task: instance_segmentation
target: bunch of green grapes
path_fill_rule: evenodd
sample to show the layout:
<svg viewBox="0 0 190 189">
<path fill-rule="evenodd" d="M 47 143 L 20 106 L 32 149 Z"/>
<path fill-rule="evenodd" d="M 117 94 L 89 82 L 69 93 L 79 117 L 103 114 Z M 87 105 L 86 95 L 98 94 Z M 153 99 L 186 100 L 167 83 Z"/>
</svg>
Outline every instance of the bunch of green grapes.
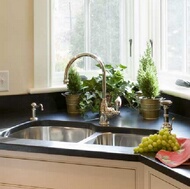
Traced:
<svg viewBox="0 0 190 189">
<path fill-rule="evenodd" d="M 139 146 L 134 148 L 134 152 L 136 153 L 153 152 L 157 152 L 162 149 L 164 150 L 171 151 L 176 151 L 180 149 L 180 144 L 179 144 L 175 134 L 171 134 L 168 128 L 162 128 L 158 133 L 149 135 L 150 136 L 144 137 L 142 138 L 141 143 L 138 145 Z"/>
</svg>

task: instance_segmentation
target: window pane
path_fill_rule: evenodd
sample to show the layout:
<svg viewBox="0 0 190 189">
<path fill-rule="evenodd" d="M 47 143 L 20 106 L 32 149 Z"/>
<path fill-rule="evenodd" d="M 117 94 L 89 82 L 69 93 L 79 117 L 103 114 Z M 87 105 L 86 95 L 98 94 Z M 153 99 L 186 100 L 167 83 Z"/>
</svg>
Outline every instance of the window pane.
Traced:
<svg viewBox="0 0 190 189">
<path fill-rule="evenodd" d="M 53 1 L 52 22 L 52 45 L 53 49 L 52 50 L 53 60 L 52 60 L 55 72 L 63 72 L 63 69 L 64 71 L 66 65 L 71 58 L 73 56 L 79 53 L 84 51 L 84 5 L 83 0 L 71 1 L 73 0 L 55 0 Z"/>
<path fill-rule="evenodd" d="M 90 51 L 95 54 L 96 54 L 101 57 L 105 64 L 111 64 L 115 65 L 121 63 L 120 60 L 120 55 L 119 51 L 120 47 L 120 18 L 119 9 L 120 5 L 119 5 L 121 1 L 115 0 L 91 0 L 90 3 Z M 94 66 L 91 67 L 94 69 Z"/>
<path fill-rule="evenodd" d="M 121 16 L 120 10 L 122 6 L 120 4 L 124 1 L 118 0 L 76 0 L 53 0 L 52 15 L 52 34 L 51 32 L 52 40 L 52 85 L 56 85 L 57 79 L 61 84 L 63 77 L 63 73 L 65 69 L 66 65 L 71 58 L 79 53 L 85 52 L 89 52 L 94 54 L 100 57 L 105 64 L 111 64 L 114 66 L 121 63 L 124 64 L 120 59 L 121 37 L 120 27 L 122 22 L 124 18 L 120 18 Z M 80 73 L 89 77 L 93 75 L 99 74 L 93 70 L 102 71 L 96 66 L 97 62 L 91 58 L 87 57 L 77 60 L 74 65 L 75 65 Z"/>
<path fill-rule="evenodd" d="M 186 41 L 185 28 L 186 30 L 185 23 L 186 25 L 185 18 L 185 12 L 186 14 L 185 5 L 185 0 L 168 0 L 167 11 L 167 38 L 167 48 L 168 54 L 166 63 L 168 67 L 167 66 L 167 70 L 172 71 L 183 71 L 185 61 L 185 51 Z"/>
</svg>

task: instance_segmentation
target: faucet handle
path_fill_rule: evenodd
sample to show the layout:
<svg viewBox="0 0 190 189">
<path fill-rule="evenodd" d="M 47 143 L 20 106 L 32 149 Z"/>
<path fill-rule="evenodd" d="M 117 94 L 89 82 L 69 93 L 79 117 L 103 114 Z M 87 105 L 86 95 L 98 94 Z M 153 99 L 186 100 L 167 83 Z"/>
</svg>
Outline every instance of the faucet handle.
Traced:
<svg viewBox="0 0 190 189">
<path fill-rule="evenodd" d="M 119 111 L 119 109 L 122 105 L 122 101 L 120 96 L 118 96 L 115 101 L 115 110 L 118 111 Z"/>
<path fill-rule="evenodd" d="M 40 107 L 41 111 L 44 111 L 44 108 L 42 104 L 41 103 L 37 106 Z"/>
<path fill-rule="evenodd" d="M 39 108 L 40 108 L 42 112 L 44 109 L 43 105 L 42 104 L 38 104 L 38 106 L 34 101 L 32 104 L 31 102 L 32 110 L 32 117 L 30 119 L 31 121 L 35 121 L 39 119 L 36 117 L 36 109 Z"/>
<path fill-rule="evenodd" d="M 35 108 L 36 109 L 40 107 L 41 111 L 45 110 L 44 109 L 43 105 L 41 103 L 37 105 L 34 101 L 33 103 L 31 103 L 32 108 Z"/>
<path fill-rule="evenodd" d="M 162 106 L 167 106 L 167 107 L 171 106 L 173 102 L 170 100 L 163 100 L 160 102 Z"/>
<path fill-rule="evenodd" d="M 38 105 L 34 102 L 32 103 L 31 104 L 32 108 L 36 108 L 37 106 Z"/>
</svg>

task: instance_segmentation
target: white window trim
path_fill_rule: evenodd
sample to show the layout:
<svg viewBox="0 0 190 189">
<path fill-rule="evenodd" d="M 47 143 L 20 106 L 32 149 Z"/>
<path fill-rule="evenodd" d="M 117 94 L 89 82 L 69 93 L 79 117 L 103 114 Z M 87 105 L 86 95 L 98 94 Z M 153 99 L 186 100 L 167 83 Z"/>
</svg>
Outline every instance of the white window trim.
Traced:
<svg viewBox="0 0 190 189">
<path fill-rule="evenodd" d="M 30 89 L 29 88 L 29 93 L 33 94 L 36 93 L 42 93 L 53 92 L 66 91 L 67 87 L 63 83 L 63 87 L 52 87 L 51 84 L 51 74 L 50 65 L 51 59 L 50 54 L 51 56 L 50 50 L 51 52 L 50 45 L 51 41 L 50 40 L 50 36 L 49 29 L 51 25 L 50 14 L 50 6 L 51 0 L 34 0 L 34 88 Z"/>
<path fill-rule="evenodd" d="M 49 87 L 50 85 L 50 72 L 49 68 L 50 62 L 50 50 L 49 31 L 50 23 L 48 20 L 50 12 L 49 7 L 50 0 L 45 0 L 47 1 L 41 0 L 34 0 L 34 87 L 36 88 L 45 87 Z"/>
<path fill-rule="evenodd" d="M 50 8 L 51 0 L 34 0 L 34 88 L 30 89 L 29 90 L 30 93 L 36 93 L 52 91 L 64 91 L 68 88 L 63 83 L 63 87 L 57 86 L 59 87 L 52 87 L 51 79 L 52 73 L 50 68 L 51 64 L 51 58 L 53 57 L 50 57 L 51 53 L 50 45 L 51 43 L 49 30 L 51 26 L 51 13 Z M 127 27 L 123 27 L 123 31 L 121 32 L 127 32 L 127 35 L 125 35 L 124 39 L 126 42 L 126 46 L 123 48 L 129 52 L 129 45 L 128 47 L 129 42 L 128 39 L 133 38 L 132 33 L 133 32 L 129 32 L 129 28 L 133 27 L 133 22 L 128 18 L 126 14 L 124 14 L 125 18 L 122 20 L 126 23 Z M 128 7 L 130 3 L 132 4 L 133 0 L 129 0 L 132 2 L 128 3 L 130 2 L 123 0 L 123 5 L 126 5 L 122 8 L 127 8 L 133 15 L 132 8 L 133 7 Z M 89 0 L 85 0 L 85 6 L 89 6 Z M 129 77 L 132 77 L 134 75 L 134 71 L 129 73 Z M 90 18 L 86 18 L 86 22 L 88 22 Z M 131 51 L 134 51 L 134 46 L 133 44 L 133 50 Z M 58 75 L 59 78 L 62 75 Z M 90 33 L 89 35 L 85 35 L 89 37 Z M 88 10 L 87 7 L 86 10 Z M 129 61 L 131 61 L 130 58 Z M 133 79 L 135 79 L 134 76 Z"/>
</svg>

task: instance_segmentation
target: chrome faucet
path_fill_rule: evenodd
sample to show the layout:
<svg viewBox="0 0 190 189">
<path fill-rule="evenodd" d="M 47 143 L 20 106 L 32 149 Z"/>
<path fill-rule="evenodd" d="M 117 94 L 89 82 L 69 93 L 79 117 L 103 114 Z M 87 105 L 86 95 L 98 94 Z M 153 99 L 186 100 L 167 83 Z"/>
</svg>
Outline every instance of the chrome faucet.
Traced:
<svg viewBox="0 0 190 189">
<path fill-rule="evenodd" d="M 82 53 L 73 57 L 68 63 L 65 69 L 64 80 L 63 82 L 66 84 L 68 83 L 68 73 L 69 69 L 75 60 L 76 60 L 82 57 L 90 57 L 97 61 L 99 63 L 100 67 L 102 70 L 102 101 L 100 107 L 100 119 L 99 124 L 102 126 L 108 126 L 109 124 L 108 117 L 110 117 L 114 115 L 117 115 L 121 112 L 111 107 L 108 107 L 106 96 L 106 72 L 104 64 L 102 60 L 97 56 L 93 54 L 89 53 Z"/>
<path fill-rule="evenodd" d="M 31 105 L 32 107 L 32 117 L 29 119 L 32 121 L 37 121 L 38 119 L 36 116 L 36 109 L 39 108 L 40 108 L 42 112 L 44 109 L 42 104 L 37 105 L 34 101 Z"/>
</svg>

